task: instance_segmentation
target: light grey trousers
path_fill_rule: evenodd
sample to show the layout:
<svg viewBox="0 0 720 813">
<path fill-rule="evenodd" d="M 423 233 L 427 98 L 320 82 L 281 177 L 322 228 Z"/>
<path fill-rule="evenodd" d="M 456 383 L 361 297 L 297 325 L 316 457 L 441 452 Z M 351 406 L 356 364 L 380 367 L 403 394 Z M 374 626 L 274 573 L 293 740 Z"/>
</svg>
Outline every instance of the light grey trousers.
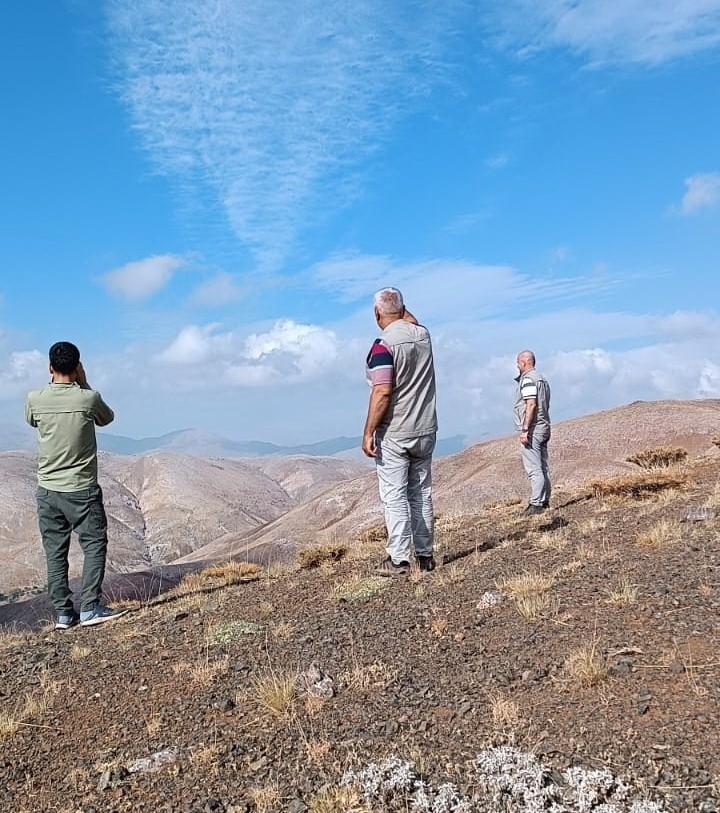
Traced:
<svg viewBox="0 0 720 813">
<path fill-rule="evenodd" d="M 521 452 L 523 465 L 530 481 L 531 489 L 530 504 L 537 506 L 547 506 L 550 500 L 551 492 L 551 485 L 549 473 L 548 444 L 550 437 L 549 429 L 535 429 L 531 432 L 530 445 L 521 447 Z"/>
<path fill-rule="evenodd" d="M 376 462 L 380 499 L 383 504 L 388 535 L 387 552 L 394 563 L 409 562 L 414 548 L 415 555 L 426 557 L 433 555 L 434 523 L 432 492 L 431 462 L 436 440 L 436 433 L 408 440 L 398 440 L 376 436 L 377 453 Z"/>
</svg>

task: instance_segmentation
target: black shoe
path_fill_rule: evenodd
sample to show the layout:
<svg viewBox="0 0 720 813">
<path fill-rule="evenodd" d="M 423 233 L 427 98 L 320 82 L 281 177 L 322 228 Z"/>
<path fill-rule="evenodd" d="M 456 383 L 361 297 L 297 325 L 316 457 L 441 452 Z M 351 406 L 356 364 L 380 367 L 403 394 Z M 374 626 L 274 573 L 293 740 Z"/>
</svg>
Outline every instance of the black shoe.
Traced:
<svg viewBox="0 0 720 813">
<path fill-rule="evenodd" d="M 429 572 L 434 570 L 436 566 L 435 559 L 431 556 L 417 556 L 417 560 L 418 566 L 421 571 Z"/>
<path fill-rule="evenodd" d="M 529 504 L 522 513 L 523 516 L 528 516 L 537 515 L 542 513 L 546 510 L 544 506 L 541 505 Z"/>
<path fill-rule="evenodd" d="M 372 571 L 374 575 L 385 576 L 395 578 L 404 578 L 408 576 L 410 568 L 408 562 L 404 561 L 397 564 L 393 563 L 392 559 L 389 556 L 376 567 Z"/>
</svg>

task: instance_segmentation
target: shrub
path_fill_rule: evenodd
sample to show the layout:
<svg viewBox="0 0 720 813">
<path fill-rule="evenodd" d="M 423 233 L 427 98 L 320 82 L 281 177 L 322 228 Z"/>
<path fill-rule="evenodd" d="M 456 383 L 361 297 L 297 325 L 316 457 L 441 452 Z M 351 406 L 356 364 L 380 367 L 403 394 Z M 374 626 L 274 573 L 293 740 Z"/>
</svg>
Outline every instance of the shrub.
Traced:
<svg viewBox="0 0 720 813">
<path fill-rule="evenodd" d="M 315 568 L 326 562 L 336 562 L 341 560 L 346 554 L 348 550 L 347 545 L 341 544 L 330 544 L 328 545 L 312 547 L 301 551 L 298 556 L 298 562 L 301 569 L 306 569 Z"/>
<path fill-rule="evenodd" d="M 687 475 L 656 471 L 638 475 L 622 476 L 603 480 L 597 479 L 590 481 L 588 485 L 596 498 L 601 500 L 610 497 L 620 497 L 640 499 L 667 490 L 681 488 L 687 484 Z"/>
<path fill-rule="evenodd" d="M 688 451 L 681 447 L 666 446 L 653 449 L 649 449 L 641 451 L 627 457 L 625 461 L 635 464 L 644 469 L 648 470 L 660 468 L 667 468 L 683 461 L 687 458 Z"/>
</svg>

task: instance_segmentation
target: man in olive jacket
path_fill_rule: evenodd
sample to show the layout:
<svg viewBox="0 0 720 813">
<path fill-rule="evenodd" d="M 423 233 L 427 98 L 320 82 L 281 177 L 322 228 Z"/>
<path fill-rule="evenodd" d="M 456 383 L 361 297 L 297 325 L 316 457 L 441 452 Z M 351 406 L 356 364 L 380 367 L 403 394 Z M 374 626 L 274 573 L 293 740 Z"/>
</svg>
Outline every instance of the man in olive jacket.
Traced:
<svg viewBox="0 0 720 813">
<path fill-rule="evenodd" d="M 38 520 L 47 562 L 47 590 L 56 614 L 55 629 L 67 629 L 76 625 L 93 626 L 124 615 L 101 604 L 101 593 L 107 554 L 107 521 L 97 475 L 98 471 L 95 426 L 104 426 L 112 422 L 114 414 L 98 392 L 90 389 L 77 346 L 68 342 L 57 342 L 49 350 L 51 381 L 47 387 L 28 393 L 25 405 L 25 416 L 28 423 L 37 429 L 39 447 L 37 500 Z M 76 531 L 84 556 L 80 613 L 75 610 L 68 579 L 71 531 Z"/>
</svg>

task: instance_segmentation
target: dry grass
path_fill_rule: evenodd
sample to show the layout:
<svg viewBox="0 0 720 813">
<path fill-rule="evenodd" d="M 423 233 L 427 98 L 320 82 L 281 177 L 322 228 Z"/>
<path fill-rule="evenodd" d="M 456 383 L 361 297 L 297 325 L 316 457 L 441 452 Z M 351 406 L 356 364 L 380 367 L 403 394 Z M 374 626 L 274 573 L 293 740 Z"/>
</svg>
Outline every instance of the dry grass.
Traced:
<svg viewBox="0 0 720 813">
<path fill-rule="evenodd" d="M 205 770 L 209 770 L 215 776 L 220 775 L 221 763 L 219 757 L 221 752 L 219 747 L 215 745 L 202 745 L 192 751 L 189 757 L 189 762 L 195 767 L 199 767 Z"/>
<path fill-rule="evenodd" d="M 681 447 L 665 446 L 653 449 L 647 449 L 633 454 L 627 457 L 625 461 L 635 464 L 644 469 L 649 470 L 661 468 L 666 468 L 684 461 L 688 455 L 688 451 Z"/>
<path fill-rule="evenodd" d="M 252 788 L 250 794 L 254 807 L 255 813 L 278 813 L 282 808 L 282 798 L 279 789 L 277 785 L 265 785 L 267 786 Z"/>
<path fill-rule="evenodd" d="M 520 615 L 527 620 L 532 620 L 543 617 L 553 616 L 557 613 L 558 601 L 548 594 L 555 583 L 555 576 L 547 575 L 537 572 L 526 572 L 526 573 L 506 579 L 498 583 L 498 589 L 512 598 Z"/>
<path fill-rule="evenodd" d="M 448 620 L 444 618 L 434 618 L 430 624 L 430 629 L 436 636 L 441 637 L 447 632 L 449 624 Z"/>
<path fill-rule="evenodd" d="M 666 520 L 660 520 L 652 526 L 644 531 L 639 533 L 636 539 L 638 545 L 649 548 L 661 548 L 679 542 L 682 536 L 682 529 L 679 523 Z"/>
<path fill-rule="evenodd" d="M 597 685 L 607 679 L 609 672 L 606 660 L 598 651 L 597 642 L 594 638 L 593 641 L 571 652 L 565 660 L 564 669 L 566 674 L 571 681 L 583 687 L 589 687 Z"/>
<path fill-rule="evenodd" d="M 309 813 L 344 813 L 361 810 L 361 799 L 356 788 L 330 786 L 326 786 L 312 795 L 307 802 Z"/>
<path fill-rule="evenodd" d="M 269 630 L 270 634 L 275 641 L 286 641 L 290 639 L 296 631 L 297 627 L 296 623 L 289 621 L 272 624 Z"/>
<path fill-rule="evenodd" d="M 637 600 L 638 588 L 631 583 L 627 577 L 621 579 L 617 586 L 607 592 L 607 603 L 615 605 L 627 605 L 634 604 Z"/>
<path fill-rule="evenodd" d="M 149 714 L 145 716 L 145 726 L 148 736 L 155 736 L 160 730 L 162 726 L 162 719 L 160 713 L 156 710 L 152 709 Z"/>
<path fill-rule="evenodd" d="M 174 663 L 172 668 L 173 674 L 187 676 L 190 681 L 195 685 L 202 688 L 206 688 L 211 685 L 220 676 L 226 673 L 229 667 L 229 662 L 227 656 L 215 661 L 210 660 L 206 650 L 206 655 L 202 662 L 193 664 L 182 661 Z"/>
<path fill-rule="evenodd" d="M 384 546 L 387 542 L 387 529 L 384 523 L 380 523 L 369 527 L 361 531 L 358 537 L 358 542 L 363 546 L 371 546 L 380 545 Z"/>
<path fill-rule="evenodd" d="M 298 556 L 298 563 L 301 569 L 309 569 L 318 567 L 322 564 L 327 563 L 332 563 L 340 561 L 348 552 L 348 546 L 339 542 L 338 544 L 330 544 L 303 549 Z"/>
<path fill-rule="evenodd" d="M 26 694 L 21 704 L 17 705 L 15 711 L 5 711 L 0 714 L 0 741 L 15 734 L 21 727 L 35 724 L 28 722 L 43 716 L 52 706 L 55 696 L 60 692 L 61 684 L 43 675 L 40 681 L 42 693 L 38 695 Z"/>
<path fill-rule="evenodd" d="M 84 659 L 90 655 L 92 651 L 90 647 L 75 643 L 72 647 L 70 651 L 70 656 L 71 660 L 76 662 Z"/>
<path fill-rule="evenodd" d="M 556 552 L 564 550 L 569 544 L 569 536 L 566 528 L 561 528 L 551 531 L 539 531 L 528 533 L 528 539 L 532 544 L 534 549 L 541 552 L 546 551 L 554 551 Z"/>
<path fill-rule="evenodd" d="M 555 583 L 555 576 L 549 575 L 534 571 L 530 571 L 519 575 L 507 578 L 497 583 L 497 587 L 502 591 L 514 599 L 522 598 L 547 592 L 552 589 Z"/>
<path fill-rule="evenodd" d="M 687 485 L 687 473 L 673 473 L 662 471 L 650 471 L 642 474 L 623 476 L 605 479 L 593 479 L 588 485 L 597 500 L 604 501 L 610 498 L 631 499 L 642 499 L 669 489 L 681 489 Z"/>
<path fill-rule="evenodd" d="M 254 693 L 260 704 L 272 713 L 279 716 L 283 715 L 291 710 L 296 696 L 296 690 L 297 672 L 285 671 L 279 671 L 269 668 L 254 678 L 252 682 Z"/>
<path fill-rule="evenodd" d="M 223 564 L 207 567 L 198 574 L 205 581 L 205 588 L 210 587 L 227 586 L 240 583 L 255 581 L 260 578 L 261 568 L 256 564 L 248 562 L 238 561 L 229 561 Z"/>
<path fill-rule="evenodd" d="M 392 668 L 382 661 L 377 661 L 367 665 L 357 665 L 349 672 L 340 674 L 340 680 L 349 690 L 364 691 L 385 689 L 392 685 L 397 679 L 398 673 L 396 669 Z"/>
<path fill-rule="evenodd" d="M 520 717 L 520 708 L 517 702 L 510 699 L 501 692 L 496 690 L 488 693 L 488 701 L 493 721 L 493 725 L 497 728 L 513 728 L 518 724 Z"/>
<path fill-rule="evenodd" d="M 577 529 L 579 534 L 583 536 L 592 536 L 603 530 L 606 526 L 607 523 L 595 517 L 591 517 L 579 523 Z"/>
</svg>

